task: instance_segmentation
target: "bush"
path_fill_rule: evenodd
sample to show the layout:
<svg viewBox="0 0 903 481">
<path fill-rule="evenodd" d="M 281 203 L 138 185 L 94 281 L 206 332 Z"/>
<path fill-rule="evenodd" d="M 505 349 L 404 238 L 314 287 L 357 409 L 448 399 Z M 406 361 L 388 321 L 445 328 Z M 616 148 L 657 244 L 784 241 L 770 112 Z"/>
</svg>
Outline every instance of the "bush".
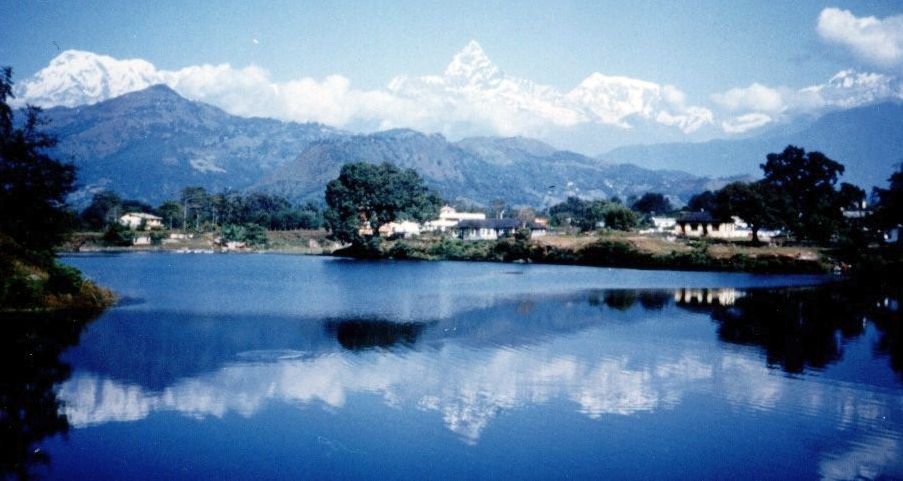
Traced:
<svg viewBox="0 0 903 481">
<path fill-rule="evenodd" d="M 48 271 L 49 276 L 44 289 L 49 293 L 58 294 L 75 294 L 80 291 L 84 281 L 80 272 L 75 268 L 57 263 L 55 263 Z"/>
<path fill-rule="evenodd" d="M 130 246 L 132 243 L 132 231 L 127 227 L 122 225 L 117 222 L 113 222 L 106 230 L 102 237 L 104 244 L 111 246 Z"/>
<path fill-rule="evenodd" d="M 43 297 L 43 284 L 40 279 L 18 274 L 5 278 L 2 283 L 2 291 L 0 291 L 0 305 L 12 308 L 28 308 L 40 305 Z"/>
<path fill-rule="evenodd" d="M 251 223 L 247 223 L 242 225 L 234 224 L 227 224 L 222 227 L 221 233 L 221 237 L 224 242 L 234 241 L 237 242 L 244 242 L 249 245 L 266 245 L 268 241 L 266 235 L 266 230 L 260 225 Z"/>
</svg>

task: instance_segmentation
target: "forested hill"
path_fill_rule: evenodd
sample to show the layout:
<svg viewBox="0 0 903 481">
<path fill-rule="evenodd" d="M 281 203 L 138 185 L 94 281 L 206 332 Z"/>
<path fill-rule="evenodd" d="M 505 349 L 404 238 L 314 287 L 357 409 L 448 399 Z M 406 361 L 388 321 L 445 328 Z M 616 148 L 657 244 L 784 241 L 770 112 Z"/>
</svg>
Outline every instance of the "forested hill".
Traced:
<svg viewBox="0 0 903 481">
<path fill-rule="evenodd" d="M 343 163 L 355 161 L 388 162 L 415 169 L 447 199 L 469 199 L 483 204 L 499 197 L 513 203 L 541 206 L 572 195 L 592 197 L 639 194 L 652 190 L 685 199 L 694 193 L 721 184 L 683 172 L 651 170 L 604 162 L 575 153 L 560 151 L 540 142 L 521 138 L 475 138 L 453 143 L 438 135 L 428 135 L 409 130 L 397 130 L 357 136 L 319 124 L 298 124 L 270 119 L 234 117 L 215 107 L 185 99 L 166 86 L 156 86 L 84 107 L 47 109 L 48 130 L 61 140 L 53 155 L 74 162 L 78 168 L 80 189 L 76 203 L 90 198 L 90 193 L 106 187 L 126 197 L 156 203 L 175 196 L 186 186 L 203 186 L 210 191 L 260 189 L 278 192 L 294 199 L 321 198 L 326 181 L 335 176 Z"/>
<path fill-rule="evenodd" d="M 62 160 L 71 160 L 77 166 L 82 197 L 90 198 L 86 191 L 108 188 L 128 197 L 155 203 L 178 196 L 179 191 L 186 186 L 202 186 L 212 191 L 246 188 L 303 151 L 312 141 L 346 134 L 341 131 L 318 124 L 287 123 L 271 119 L 237 117 L 204 103 L 189 101 L 167 87 L 160 85 L 92 105 L 73 108 L 53 108 L 45 111 L 48 131 L 58 137 L 59 143 L 53 155 Z"/>
<path fill-rule="evenodd" d="M 628 164 L 611 164 L 572 152 L 560 151 L 534 140 L 519 138 L 474 138 L 452 143 L 440 135 L 428 135 L 410 130 L 394 130 L 374 134 L 339 137 L 315 142 L 295 159 L 265 178 L 255 187 L 295 198 L 311 198 L 319 195 L 328 180 L 336 177 L 345 162 L 362 161 L 371 163 L 388 162 L 417 170 L 429 184 L 449 199 L 461 199 L 484 203 L 500 197 L 510 203 L 543 206 L 559 202 L 570 196 L 598 198 L 616 196 L 624 198 L 650 191 L 663 192 L 685 200 L 695 193 L 724 183 L 677 171 L 644 169 Z"/>
</svg>

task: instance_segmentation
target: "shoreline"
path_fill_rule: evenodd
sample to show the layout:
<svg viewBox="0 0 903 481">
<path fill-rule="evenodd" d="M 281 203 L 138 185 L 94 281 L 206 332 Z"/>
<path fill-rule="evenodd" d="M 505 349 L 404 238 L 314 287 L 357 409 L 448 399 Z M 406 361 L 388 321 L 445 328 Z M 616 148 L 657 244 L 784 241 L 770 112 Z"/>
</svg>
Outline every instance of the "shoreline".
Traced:
<svg viewBox="0 0 903 481">
<path fill-rule="evenodd" d="M 821 254 L 795 258 L 787 255 L 777 255 L 765 251 L 757 255 L 749 255 L 744 251 L 719 255 L 709 252 L 708 246 L 700 250 L 685 250 L 656 254 L 640 250 L 621 240 L 601 237 L 587 239 L 579 246 L 557 246 L 542 242 L 507 239 L 492 241 L 462 241 L 448 238 L 411 241 L 407 240 L 382 241 L 378 251 L 364 251 L 350 247 L 334 249 L 314 249 L 298 246 L 282 246 L 269 248 L 221 249 L 210 246 L 195 248 L 168 246 L 108 247 L 96 246 L 74 250 L 59 250 L 59 255 L 139 253 L 206 254 L 270 254 L 328 256 L 341 258 L 379 260 L 451 261 L 506 263 L 532 263 L 548 265 L 566 265 L 654 270 L 727 272 L 757 274 L 827 274 L 831 272 L 829 261 Z"/>
</svg>

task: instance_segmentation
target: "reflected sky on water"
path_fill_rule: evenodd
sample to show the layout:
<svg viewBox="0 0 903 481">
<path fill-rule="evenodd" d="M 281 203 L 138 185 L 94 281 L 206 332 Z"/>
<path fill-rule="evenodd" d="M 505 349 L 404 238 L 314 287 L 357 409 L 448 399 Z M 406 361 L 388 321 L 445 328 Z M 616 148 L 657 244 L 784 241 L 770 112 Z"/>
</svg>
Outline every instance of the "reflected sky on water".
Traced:
<svg viewBox="0 0 903 481">
<path fill-rule="evenodd" d="M 58 357 L 72 372 L 52 388 L 70 428 L 67 437 L 49 436 L 38 444 L 52 456 L 50 466 L 36 471 L 48 478 L 336 478 L 610 478 L 866 479 L 903 476 L 903 384 L 900 372 L 899 297 L 832 284 L 815 287 L 774 288 L 779 285 L 810 285 L 820 279 L 474 263 L 352 262 L 338 259 L 263 255 L 123 255 L 70 257 L 66 260 L 126 296 L 126 302 L 85 327 L 77 344 Z"/>
</svg>

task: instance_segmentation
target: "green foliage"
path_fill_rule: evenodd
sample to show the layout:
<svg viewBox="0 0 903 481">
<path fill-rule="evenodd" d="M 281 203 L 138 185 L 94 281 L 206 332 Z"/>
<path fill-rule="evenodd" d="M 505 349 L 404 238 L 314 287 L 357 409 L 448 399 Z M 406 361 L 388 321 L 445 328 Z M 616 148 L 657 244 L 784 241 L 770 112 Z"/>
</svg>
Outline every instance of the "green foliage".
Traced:
<svg viewBox="0 0 903 481">
<path fill-rule="evenodd" d="M 174 201 L 166 201 L 159 206 L 157 210 L 159 214 L 162 218 L 165 226 L 171 229 L 184 224 L 183 210 L 180 204 Z"/>
<path fill-rule="evenodd" d="M 325 195 L 328 208 L 324 215 L 327 227 L 334 239 L 361 245 L 365 239 L 359 232 L 360 227 L 369 227 L 375 237 L 379 237 L 378 228 L 383 224 L 398 220 L 412 220 L 422 222 L 436 217 L 441 201 L 437 195 L 427 188 L 418 174 L 412 169 L 403 170 L 389 163 L 385 163 L 377 165 L 365 163 L 352 163 L 343 166 L 338 178 L 328 182 Z"/>
<path fill-rule="evenodd" d="M 565 202 L 557 204 L 551 207 L 549 211 L 553 225 L 557 227 L 567 227 L 571 226 L 583 231 L 590 231 L 596 228 L 597 223 L 603 221 L 605 209 L 607 203 L 602 200 L 589 201 L 574 197 L 568 197 Z"/>
<path fill-rule="evenodd" d="M 46 150 L 54 146 L 57 140 L 41 131 L 43 121 L 38 108 L 29 106 L 25 108 L 24 119 L 19 128 L 14 127 L 12 108 L 6 103 L 12 96 L 12 71 L 10 67 L 0 68 L 0 180 L 0 230 L 26 248 L 41 252 L 52 252 L 53 248 L 65 239 L 73 226 L 73 217 L 65 208 L 65 198 L 74 189 L 75 169 L 72 165 L 60 163 L 47 155 Z"/>
<path fill-rule="evenodd" d="M 2 289 L 0 289 L 0 306 L 2 306 L 16 309 L 33 307 L 41 304 L 43 296 L 43 284 L 39 279 L 32 277 L 19 274 L 2 278 Z"/>
<path fill-rule="evenodd" d="M 80 217 L 83 226 L 93 230 L 101 230 L 111 223 L 116 221 L 117 215 L 123 212 L 121 209 L 122 200 L 116 193 L 105 190 L 95 193 L 90 204 L 81 212 Z"/>
<path fill-rule="evenodd" d="M 603 222 L 607 228 L 618 230 L 630 230 L 635 228 L 638 223 L 637 215 L 630 209 L 619 202 L 600 200 L 587 201 L 574 197 L 570 197 L 564 202 L 551 207 L 549 211 L 553 225 L 557 227 L 573 226 L 584 232 L 595 230 L 598 224 Z"/>
<path fill-rule="evenodd" d="M 898 171 L 892 174 L 888 180 L 889 184 L 887 189 L 875 187 L 873 191 L 878 200 L 877 211 L 876 209 L 875 218 L 878 228 L 885 229 L 903 225 L 903 164 L 901 164 Z"/>
<path fill-rule="evenodd" d="M 100 230 L 106 228 L 109 224 L 117 222 L 120 216 L 129 212 L 155 213 L 155 209 L 150 205 L 138 200 L 130 199 L 122 199 L 117 193 L 110 191 L 104 190 L 94 194 L 91 202 L 79 215 L 79 219 L 83 227 L 94 230 Z"/>
<path fill-rule="evenodd" d="M 753 241 L 758 243 L 758 231 L 764 228 L 774 228 L 780 226 L 781 212 L 778 207 L 782 205 L 780 198 L 782 194 L 771 185 L 760 181 L 752 183 L 736 182 L 727 185 L 715 194 L 714 214 L 719 217 L 727 218 L 731 216 L 739 216 L 749 225 L 753 235 Z"/>
<path fill-rule="evenodd" d="M 606 227 L 615 230 L 628 231 L 636 228 L 638 221 L 636 213 L 630 209 L 620 204 L 610 204 L 604 209 L 603 217 Z"/>
<path fill-rule="evenodd" d="M 227 241 L 243 242 L 249 245 L 267 245 L 266 230 L 261 225 L 250 223 L 245 224 L 227 224 L 222 227 L 221 236 L 223 241 Z"/>
<path fill-rule="evenodd" d="M 633 203 L 631 207 L 637 211 L 646 214 L 664 214 L 674 210 L 670 202 L 663 194 L 650 192 L 643 195 L 640 199 Z"/>
<path fill-rule="evenodd" d="M 75 294 L 79 292 L 84 281 L 80 271 L 72 267 L 55 262 L 48 271 L 48 278 L 45 285 L 46 291 L 56 294 Z"/>
<path fill-rule="evenodd" d="M 102 236 L 103 243 L 108 246 L 128 246 L 132 245 L 133 234 L 129 228 L 116 222 L 112 222 Z"/>
<path fill-rule="evenodd" d="M 716 207 L 716 197 L 714 192 L 708 190 L 691 197 L 685 209 L 692 212 L 701 212 L 699 211 L 713 212 Z"/>
<path fill-rule="evenodd" d="M 807 152 L 803 149 L 793 146 L 787 146 L 781 154 L 772 153 L 767 155 L 767 163 L 760 165 L 764 172 L 763 184 L 770 188 L 769 202 L 773 207 L 779 221 L 799 238 L 821 242 L 827 241 L 837 231 L 842 221 L 842 214 L 839 208 L 838 192 L 834 188 L 839 176 L 845 171 L 844 166 L 819 152 Z"/>
</svg>

